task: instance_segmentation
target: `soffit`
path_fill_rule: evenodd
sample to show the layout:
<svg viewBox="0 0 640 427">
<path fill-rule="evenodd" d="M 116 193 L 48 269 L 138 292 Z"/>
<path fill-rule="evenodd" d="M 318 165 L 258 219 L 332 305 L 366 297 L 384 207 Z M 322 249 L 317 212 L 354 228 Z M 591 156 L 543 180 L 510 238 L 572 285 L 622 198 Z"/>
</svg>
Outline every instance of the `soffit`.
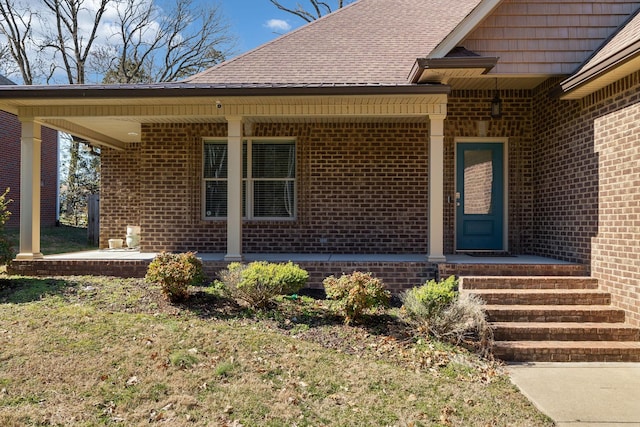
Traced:
<svg viewBox="0 0 640 427">
<path fill-rule="evenodd" d="M 134 98 L 96 98 L 90 99 L 74 98 L 61 100 L 40 98 L 0 100 L 0 108 L 24 118 L 31 118 L 49 127 L 85 138 L 91 143 L 121 149 L 128 143 L 140 141 L 142 123 L 225 123 L 228 116 L 242 117 L 245 122 L 258 123 L 297 122 L 410 122 L 425 121 L 430 114 L 446 114 L 446 94 L 442 94 L 300 97 L 293 96 L 255 97 L 228 96 L 218 97 Z"/>
<path fill-rule="evenodd" d="M 597 75 L 591 79 L 562 95 L 561 98 L 569 100 L 574 99 L 580 99 L 619 80 L 635 72 L 640 69 L 640 57 L 636 57 L 636 58 L 616 67 L 613 67 L 606 72 Z"/>
<path fill-rule="evenodd" d="M 499 90 L 531 90 L 538 86 L 553 76 L 545 75 L 524 75 L 520 76 L 506 75 L 495 75 L 491 74 L 478 77 L 473 77 L 469 78 L 456 76 L 447 80 L 447 84 L 454 90 L 495 90 L 497 80 Z"/>
</svg>

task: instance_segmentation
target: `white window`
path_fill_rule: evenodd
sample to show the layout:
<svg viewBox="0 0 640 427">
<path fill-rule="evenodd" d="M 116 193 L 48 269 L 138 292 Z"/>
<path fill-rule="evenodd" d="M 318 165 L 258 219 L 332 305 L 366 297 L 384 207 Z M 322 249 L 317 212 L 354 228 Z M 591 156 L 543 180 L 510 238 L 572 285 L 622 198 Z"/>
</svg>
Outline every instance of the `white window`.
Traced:
<svg viewBox="0 0 640 427">
<path fill-rule="evenodd" d="M 248 139 L 243 142 L 243 216 L 247 219 L 291 219 L 295 217 L 296 171 L 296 154 L 294 141 Z M 228 147 L 226 141 L 204 141 L 204 218 L 225 218 L 227 214 L 227 183 Z"/>
</svg>

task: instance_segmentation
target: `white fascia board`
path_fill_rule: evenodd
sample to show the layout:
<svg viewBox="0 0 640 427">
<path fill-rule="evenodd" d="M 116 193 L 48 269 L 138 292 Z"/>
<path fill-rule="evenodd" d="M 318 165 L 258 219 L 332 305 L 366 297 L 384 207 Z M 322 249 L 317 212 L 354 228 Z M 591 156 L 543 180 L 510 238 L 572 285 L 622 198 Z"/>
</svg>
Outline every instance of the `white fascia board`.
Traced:
<svg viewBox="0 0 640 427">
<path fill-rule="evenodd" d="M 427 58 L 443 58 L 463 40 L 492 12 L 501 4 L 503 0 L 483 0 L 450 33 L 427 55 Z"/>
</svg>

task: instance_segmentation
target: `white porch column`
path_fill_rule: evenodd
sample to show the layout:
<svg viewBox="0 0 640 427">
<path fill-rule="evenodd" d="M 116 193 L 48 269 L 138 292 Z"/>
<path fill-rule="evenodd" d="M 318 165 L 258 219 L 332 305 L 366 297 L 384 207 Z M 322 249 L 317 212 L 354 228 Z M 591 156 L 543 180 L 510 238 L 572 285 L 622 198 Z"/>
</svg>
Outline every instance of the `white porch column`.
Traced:
<svg viewBox="0 0 640 427">
<path fill-rule="evenodd" d="M 228 137 L 227 208 L 227 252 L 225 256 L 225 261 L 242 261 L 243 257 L 242 252 L 242 183 L 243 161 L 242 157 L 243 147 L 243 124 L 242 117 L 238 116 L 226 117 L 228 124 Z"/>
<path fill-rule="evenodd" d="M 429 166 L 429 171 L 428 175 L 429 181 L 429 239 L 428 243 L 429 249 L 427 260 L 430 262 L 442 262 L 446 261 L 443 248 L 444 232 L 443 208 L 444 196 L 443 192 L 444 176 L 444 120 L 446 115 L 440 114 L 430 116 Z"/>
<path fill-rule="evenodd" d="M 20 236 L 19 253 L 15 259 L 30 260 L 44 257 L 40 251 L 40 213 L 41 209 L 40 202 L 41 170 L 41 126 L 32 119 L 26 119 L 20 118 L 22 128 L 21 145 L 20 190 Z"/>
</svg>

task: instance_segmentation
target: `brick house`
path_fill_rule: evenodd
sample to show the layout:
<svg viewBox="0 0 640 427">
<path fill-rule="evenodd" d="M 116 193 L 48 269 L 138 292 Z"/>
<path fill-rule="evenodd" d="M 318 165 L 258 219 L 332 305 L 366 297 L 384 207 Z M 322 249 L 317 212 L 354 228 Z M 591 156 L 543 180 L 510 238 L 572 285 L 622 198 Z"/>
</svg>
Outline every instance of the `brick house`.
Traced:
<svg viewBox="0 0 640 427">
<path fill-rule="evenodd" d="M 141 252 L 197 250 L 202 253 L 225 253 L 225 260 L 242 260 L 246 254 L 361 254 L 403 257 L 419 256 L 429 273 L 455 253 L 503 253 L 541 256 L 580 264 L 611 294 L 615 304 L 626 311 L 629 321 L 640 326 L 640 66 L 640 1 L 459 0 L 454 8 L 448 0 L 361 0 L 247 53 L 180 82 L 153 85 L 10 87 L 0 89 L 0 108 L 23 117 L 23 138 L 34 143 L 41 124 L 79 135 L 102 147 L 101 247 L 106 247 L 108 238 L 122 236 L 127 225 L 142 226 Z M 26 225 L 22 231 L 28 235 L 18 259 L 39 258 L 39 235 Z"/>
<path fill-rule="evenodd" d="M 21 124 L 16 115 L 0 110 L 0 143 L 2 147 L 2 155 L 0 155 L 0 192 L 4 192 L 5 189 L 10 188 L 10 192 L 8 196 L 13 202 L 9 205 L 9 209 L 12 214 L 5 226 L 9 228 L 18 228 L 20 223 L 20 152 Z M 42 132 L 41 183 L 41 227 L 55 226 L 57 218 L 58 175 L 58 150 L 57 131 L 43 127 Z M 15 83 L 3 76 L 0 76 L 0 85 L 15 85 Z"/>
</svg>

